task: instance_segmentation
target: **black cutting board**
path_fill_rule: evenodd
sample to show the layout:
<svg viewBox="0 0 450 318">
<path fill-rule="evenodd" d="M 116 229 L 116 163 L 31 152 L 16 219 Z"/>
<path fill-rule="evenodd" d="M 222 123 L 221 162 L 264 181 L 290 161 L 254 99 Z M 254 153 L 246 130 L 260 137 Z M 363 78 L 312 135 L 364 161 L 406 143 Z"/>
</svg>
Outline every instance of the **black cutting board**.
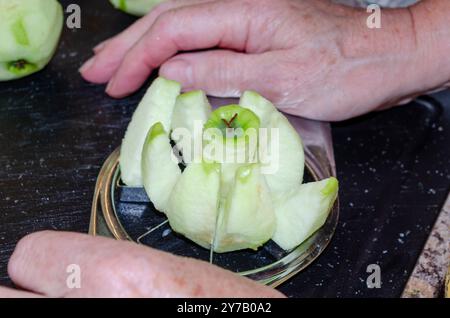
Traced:
<svg viewBox="0 0 450 318">
<path fill-rule="evenodd" d="M 133 22 L 134 18 L 113 9 L 107 0 L 99 1 L 76 1 L 82 9 L 82 28 L 78 30 L 65 29 L 59 49 L 51 64 L 43 71 L 25 79 L 0 84 L 0 284 L 10 284 L 6 270 L 7 262 L 17 241 L 24 235 L 38 230 L 49 229 L 87 232 L 92 198 L 96 177 L 104 160 L 119 144 L 135 106 L 144 93 L 143 89 L 125 100 L 113 100 L 103 93 L 104 87 L 83 82 L 76 69 L 92 54 L 90 48 L 99 42 L 117 33 Z M 444 106 L 426 107 L 416 104 L 365 116 L 332 126 L 339 179 L 341 184 L 341 219 L 334 239 L 323 255 L 305 271 L 281 287 L 282 291 L 291 296 L 343 297 L 348 296 L 399 296 L 449 190 L 450 178 L 450 92 L 444 92 L 436 97 Z M 366 267 L 372 263 L 380 264 L 382 272 L 382 289 L 369 290 L 365 287 Z M 65 7 L 75 1 L 62 1 Z"/>
</svg>

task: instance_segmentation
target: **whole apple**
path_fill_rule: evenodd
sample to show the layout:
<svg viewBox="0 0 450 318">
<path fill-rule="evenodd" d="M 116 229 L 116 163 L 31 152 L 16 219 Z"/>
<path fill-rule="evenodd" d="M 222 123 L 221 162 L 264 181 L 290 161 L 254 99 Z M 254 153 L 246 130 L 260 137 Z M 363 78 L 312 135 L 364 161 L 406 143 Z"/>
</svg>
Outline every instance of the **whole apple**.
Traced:
<svg viewBox="0 0 450 318">
<path fill-rule="evenodd" d="M 16 79 L 27 76 L 40 70 L 46 66 L 55 52 L 62 29 L 63 23 L 63 11 L 61 6 L 57 0 L 0 0 L 0 81 L 4 81 Z"/>
</svg>

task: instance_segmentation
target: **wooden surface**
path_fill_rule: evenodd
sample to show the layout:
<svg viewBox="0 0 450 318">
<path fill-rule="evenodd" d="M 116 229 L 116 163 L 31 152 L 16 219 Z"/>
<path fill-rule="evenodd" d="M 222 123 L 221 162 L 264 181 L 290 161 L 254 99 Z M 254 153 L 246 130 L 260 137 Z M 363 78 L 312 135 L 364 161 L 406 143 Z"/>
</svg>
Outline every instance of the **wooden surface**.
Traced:
<svg viewBox="0 0 450 318">
<path fill-rule="evenodd" d="M 338 177 L 340 181 L 341 217 L 335 237 L 323 255 L 303 273 L 283 286 L 281 290 L 291 296 L 343 297 L 354 296 L 396 297 L 400 295 L 448 193 L 450 181 L 450 92 L 443 92 L 436 97 L 444 106 L 427 107 L 415 104 L 333 125 Z M 125 28 L 135 19 L 116 11 L 106 1 L 77 1 L 82 7 L 82 28 L 78 30 L 65 30 L 56 56 L 44 71 L 19 81 L 0 83 L 0 284 L 10 284 L 6 270 L 7 262 L 18 240 L 28 233 L 45 229 L 87 232 L 91 202 L 96 177 L 104 160 L 119 144 L 135 106 L 143 94 L 143 90 L 125 100 L 114 100 L 103 94 L 104 87 L 85 83 L 76 70 L 91 54 L 91 47 Z M 368 289 L 366 285 L 366 267 L 373 262 L 381 266 L 382 289 Z M 73 1 L 61 1 L 66 5 Z"/>
</svg>

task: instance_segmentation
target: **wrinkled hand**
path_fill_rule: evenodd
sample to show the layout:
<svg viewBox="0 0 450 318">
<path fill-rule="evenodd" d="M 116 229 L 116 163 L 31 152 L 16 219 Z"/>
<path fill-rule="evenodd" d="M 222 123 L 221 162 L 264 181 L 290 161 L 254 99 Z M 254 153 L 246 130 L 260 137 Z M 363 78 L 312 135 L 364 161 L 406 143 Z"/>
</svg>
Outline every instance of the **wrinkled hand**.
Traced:
<svg viewBox="0 0 450 318">
<path fill-rule="evenodd" d="M 417 70 L 428 65 L 420 60 L 414 30 L 412 17 L 408 9 L 383 11 L 383 27 L 379 30 L 369 29 L 366 24 L 368 12 L 342 6 L 323 0 L 224 0 L 220 1 L 202 0 L 179 0 L 163 3 L 122 33 L 96 47 L 96 55 L 81 68 L 82 76 L 89 81 L 97 83 L 108 83 L 107 93 L 114 97 L 123 97 L 138 89 L 154 69 L 160 67 L 160 75 L 179 81 L 183 84 L 184 90 L 203 89 L 210 95 L 224 97 L 238 96 L 244 90 L 256 90 L 272 101 L 285 112 L 315 119 L 328 120 L 339 120 L 349 118 L 377 108 L 381 105 L 390 105 L 403 97 L 437 84 L 423 83 Z"/>
<path fill-rule="evenodd" d="M 36 297 L 40 296 L 57 297 L 282 297 L 279 292 L 204 262 L 176 256 L 132 243 L 73 233 L 51 232 L 46 231 L 33 234 L 26 237 L 19 242 L 9 262 L 8 272 L 14 283 L 28 292 L 0 287 L 0 297 Z M 66 270 L 71 263 L 79 266 L 81 275 L 81 288 L 68 289 L 67 280 L 69 275 Z"/>
</svg>

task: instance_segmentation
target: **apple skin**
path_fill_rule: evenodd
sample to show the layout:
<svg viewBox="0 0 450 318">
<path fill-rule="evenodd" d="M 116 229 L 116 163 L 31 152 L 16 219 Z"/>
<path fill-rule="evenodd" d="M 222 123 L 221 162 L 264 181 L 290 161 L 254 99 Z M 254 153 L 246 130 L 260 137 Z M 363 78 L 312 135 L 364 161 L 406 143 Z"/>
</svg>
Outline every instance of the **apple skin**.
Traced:
<svg viewBox="0 0 450 318">
<path fill-rule="evenodd" d="M 153 7 L 160 3 L 166 0 L 110 0 L 111 3 L 115 8 L 127 13 L 137 16 L 143 16 L 149 12 Z"/>
<path fill-rule="evenodd" d="M 274 201 L 274 206 L 277 222 L 277 226 L 272 240 L 285 250 L 290 250 L 303 242 L 307 239 L 324 224 L 330 212 L 337 197 L 339 185 L 336 178 L 330 176 L 330 178 L 315 182 L 303 184 L 296 188 L 285 194 L 284 197 Z"/>
<path fill-rule="evenodd" d="M 52 58 L 57 47 L 62 29 L 64 16 L 62 7 L 57 0 L 0 0 L 0 81 L 5 81 L 17 79 L 30 75 L 44 68 Z"/>
<path fill-rule="evenodd" d="M 203 128 L 212 112 L 212 108 L 205 93 L 200 90 L 195 90 L 179 95 L 176 101 L 172 117 L 172 132 L 171 136 L 177 145 L 177 149 L 182 153 L 184 163 L 188 164 L 196 159 L 195 154 L 201 155 L 201 148 L 196 151 L 195 147 L 201 147 Z"/>
<path fill-rule="evenodd" d="M 180 93 L 181 87 L 179 83 L 159 77 L 152 83 L 135 111 L 129 124 L 122 143 L 120 154 L 120 161 L 121 179 L 127 186 L 139 187 L 143 185 L 141 165 L 142 156 L 142 152 L 147 133 L 152 126 L 157 122 L 161 123 L 165 131 L 169 131 L 171 126 L 171 119 L 176 99 Z"/>
<path fill-rule="evenodd" d="M 142 176 L 145 191 L 157 210 L 161 212 L 166 212 L 169 198 L 172 191 L 177 181 L 181 175 L 181 171 L 176 160 L 172 156 L 172 149 L 169 137 L 162 124 L 158 122 L 151 127 L 147 135 L 142 152 Z"/>
</svg>

